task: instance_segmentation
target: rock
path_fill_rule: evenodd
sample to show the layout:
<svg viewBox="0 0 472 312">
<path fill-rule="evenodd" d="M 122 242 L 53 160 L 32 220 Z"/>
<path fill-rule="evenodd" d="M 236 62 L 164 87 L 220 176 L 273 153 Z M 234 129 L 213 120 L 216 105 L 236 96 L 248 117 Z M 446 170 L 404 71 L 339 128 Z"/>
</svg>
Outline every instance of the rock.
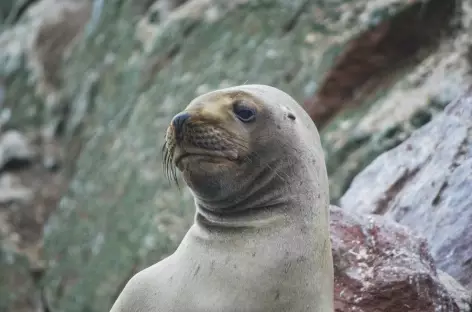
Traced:
<svg viewBox="0 0 472 312">
<path fill-rule="evenodd" d="M 14 130 L 10 130 L 2 135 L 0 138 L 0 168 L 4 168 L 5 165 L 12 161 L 31 161 L 34 155 L 34 151 L 31 146 L 27 139 L 23 134 L 19 132 Z"/>
<path fill-rule="evenodd" d="M 472 91 L 469 91 L 461 97 L 447 106 L 446 110 L 426 125 L 414 132 L 410 138 L 397 147 L 377 158 L 354 179 L 350 187 L 341 199 L 341 206 L 348 211 L 384 215 L 408 227 L 426 238 L 431 247 L 431 253 L 438 267 L 448 273 L 470 289 L 472 289 L 472 195 Z"/>
<path fill-rule="evenodd" d="M 373 312 L 381 311 L 396 312 L 436 312 L 440 311 L 449 312 L 469 312 L 472 298 L 464 289 L 448 277 L 441 277 L 445 274 L 436 270 L 434 262 L 429 252 L 426 241 L 414 235 L 407 228 L 380 216 L 367 216 L 344 210 L 337 207 L 331 207 L 331 233 L 335 272 L 335 312 L 348 312 L 352 311 Z"/>
<path fill-rule="evenodd" d="M 0 254 L 0 263 L 1 267 L 0 272 L 0 279 L 1 281 L 0 290 L 2 294 L 0 302 L 0 311 L 11 312 L 9 311 L 20 312 L 43 311 L 38 309 L 41 305 L 38 299 L 38 288 L 31 277 L 27 260 L 23 256 L 16 253 L 14 249 L 10 249 L 6 246 L 2 246 L 2 251 Z"/>
<path fill-rule="evenodd" d="M 44 226 L 50 215 L 56 208 L 57 203 L 67 185 L 63 172 L 49 172 L 40 162 L 42 157 L 36 157 L 27 168 L 22 168 L 9 172 L 2 172 L 0 177 L 0 282 L 0 311 L 28 312 L 33 311 L 46 311 L 42 294 L 42 288 L 40 284 L 40 277 L 47 267 L 47 259 L 44 258 L 43 237 Z M 37 150 L 41 153 L 41 149 L 35 146 Z"/>
<path fill-rule="evenodd" d="M 313 99 L 305 101 L 306 108 L 314 121 L 321 130 L 334 116 L 358 103 L 365 96 L 371 94 L 372 89 L 376 89 L 376 85 L 388 83 L 388 78 L 392 76 L 402 63 L 418 54 L 419 50 L 427 48 L 433 48 L 441 42 L 442 34 L 451 30 L 451 21 L 459 4 L 457 1 L 450 1 L 432 0 L 425 6 L 422 2 L 412 1 L 411 5 L 404 8 L 390 18 L 379 21 L 372 27 L 349 41 L 330 69 L 323 78 Z M 372 4 L 367 12 L 373 15 L 380 14 L 378 4 Z M 416 22 L 420 13 L 422 17 L 421 23 Z M 408 114 L 412 110 L 404 112 Z"/>
<path fill-rule="evenodd" d="M 12 175 L 6 174 L 0 175 L 0 204 L 7 204 L 11 202 L 21 202 L 26 203 L 31 202 L 32 198 L 33 198 L 33 194 L 32 190 L 21 185 L 21 183 L 18 178 Z"/>
<path fill-rule="evenodd" d="M 24 12 L 20 21 L 0 35 L 0 47 L 2 47 L 0 58 L 3 62 L 0 73 L 4 75 L 14 71 L 19 64 L 21 57 L 26 56 L 28 65 L 32 71 L 33 78 L 41 80 L 41 86 L 45 84 L 57 89 L 57 66 L 61 64 L 61 59 L 68 46 L 80 32 L 87 21 L 90 13 L 90 1 L 86 0 L 73 1 L 69 0 L 43 0 L 33 2 L 24 8 Z M 62 30 L 62 36 L 53 32 L 58 29 Z"/>
<path fill-rule="evenodd" d="M 5 106 L 12 110 L 13 122 L 21 120 L 24 126 L 26 117 L 35 120 L 45 118 L 45 123 L 49 123 L 51 119 L 57 119 L 60 115 L 64 99 L 64 88 L 62 70 L 63 60 L 83 30 L 90 17 L 92 0 L 42 0 L 40 1 L 33 1 L 22 9 L 24 12 L 18 22 L 11 27 L 0 33 L 0 79 L 4 77 L 7 83 L 5 101 Z"/>
<path fill-rule="evenodd" d="M 439 278 L 441 282 L 448 291 L 452 298 L 454 298 L 458 305 L 461 311 L 472 312 L 472 292 L 466 289 L 452 277 L 448 274 L 443 271 L 438 269 L 437 272 Z"/>
<path fill-rule="evenodd" d="M 63 0 L 42 0 L 28 11 L 29 16 L 37 18 L 38 29 L 33 38 L 34 38 L 29 52 L 32 64 L 36 70 L 41 83 L 40 87 L 56 89 L 59 89 L 61 84 L 61 77 L 59 76 L 62 59 L 74 40 L 81 32 L 87 23 L 90 16 L 91 10 L 90 1 L 81 0 L 77 1 Z"/>
<path fill-rule="evenodd" d="M 22 7 L 31 1 L 19 0 L 5 0 L 0 2 L 0 23 L 2 26 L 6 24 L 9 24 L 15 21 Z"/>
<path fill-rule="evenodd" d="M 2 108 L 4 103 L 5 97 L 5 84 L 3 80 L 4 79 L 0 79 L 0 109 Z"/>
<path fill-rule="evenodd" d="M 471 83 L 470 74 L 469 49 L 472 33 L 469 29 L 470 1 L 450 1 L 434 0 L 425 2 L 419 1 L 411 1 L 409 6 L 400 8 L 398 13 L 391 18 L 382 19 L 357 36 L 343 42 L 342 48 L 319 81 L 319 85 L 313 96 L 304 98 L 305 106 L 322 130 L 321 134 L 327 157 L 328 172 L 330 177 L 330 192 L 333 202 L 338 203 L 339 198 L 343 195 L 354 177 L 377 156 L 401 143 L 414 131 L 443 110 L 445 105 L 465 91 Z M 383 16 L 388 10 L 380 6 L 381 1 L 371 1 L 368 9 L 359 15 Z"/>
</svg>

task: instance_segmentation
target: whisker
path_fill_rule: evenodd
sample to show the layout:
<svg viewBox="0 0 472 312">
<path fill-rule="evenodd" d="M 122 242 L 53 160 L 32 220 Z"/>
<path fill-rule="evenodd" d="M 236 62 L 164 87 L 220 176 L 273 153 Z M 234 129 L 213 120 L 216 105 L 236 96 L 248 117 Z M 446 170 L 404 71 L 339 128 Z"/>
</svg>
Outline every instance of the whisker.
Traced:
<svg viewBox="0 0 472 312">
<path fill-rule="evenodd" d="M 172 180 L 178 185 L 177 179 L 174 166 L 173 167 L 172 161 L 173 147 L 169 146 L 169 144 L 167 140 L 166 140 L 162 147 L 162 152 L 163 154 L 162 159 L 163 171 L 166 178 L 170 183 Z"/>
<path fill-rule="evenodd" d="M 177 175 L 177 169 L 173 162 L 173 151 L 175 147 L 174 144 L 170 144 L 166 136 L 166 140 L 162 147 L 163 159 L 163 167 L 165 175 L 168 181 L 177 186 L 180 191 L 182 190 Z M 252 163 L 256 160 L 261 160 L 262 158 L 257 152 L 253 151 L 249 151 L 249 146 L 247 141 L 243 139 L 238 137 L 231 136 L 230 144 L 237 148 L 239 152 L 243 154 L 247 154 L 241 160 Z M 276 168 L 268 163 L 260 162 L 261 165 L 269 169 L 279 178 L 286 183 L 288 175 L 283 176 L 280 171 L 280 168 Z M 187 130 L 192 134 L 196 134 L 196 128 L 190 126 Z"/>
<path fill-rule="evenodd" d="M 164 172 L 164 174 L 166 174 L 167 168 L 166 161 L 168 152 L 167 143 L 168 142 L 164 142 L 163 146 L 162 147 L 161 154 L 162 152 L 162 168 Z"/>
</svg>

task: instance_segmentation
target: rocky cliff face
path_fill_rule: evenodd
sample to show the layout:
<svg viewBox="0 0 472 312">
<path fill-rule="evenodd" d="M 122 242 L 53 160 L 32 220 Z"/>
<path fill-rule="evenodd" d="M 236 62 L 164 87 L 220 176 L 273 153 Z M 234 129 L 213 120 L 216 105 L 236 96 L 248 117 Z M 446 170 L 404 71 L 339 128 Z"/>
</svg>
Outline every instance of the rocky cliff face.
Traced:
<svg viewBox="0 0 472 312">
<path fill-rule="evenodd" d="M 406 293 L 403 303 L 421 298 L 416 311 L 466 311 L 469 264 L 466 226 L 470 223 L 467 168 L 470 162 L 467 116 L 468 94 L 461 103 L 462 118 L 452 106 L 444 116 L 443 108 L 469 88 L 470 7 L 467 0 L 284 1 L 242 0 L 141 1 L 40 0 L 22 2 L 6 1 L 0 8 L 4 31 L 0 34 L 0 163 L 2 170 L 0 177 L 0 280 L 0 311 L 107 311 L 129 276 L 172 252 L 193 219 L 193 206 L 189 192 L 172 188 L 162 175 L 160 150 L 164 131 L 172 115 L 181 110 L 194 96 L 215 88 L 244 83 L 266 83 L 290 92 L 310 113 L 320 129 L 327 158 L 333 203 L 344 195 L 339 203 L 347 211 L 334 213 L 336 222 L 354 224 L 368 213 L 384 214 L 414 231 L 398 230 L 417 242 L 416 234 L 425 234 L 434 262 L 426 261 L 428 250 L 418 257 L 415 243 L 406 247 L 420 273 L 406 271 L 406 265 L 381 256 L 375 267 L 370 261 L 361 266 L 380 268 L 405 267 L 399 281 L 419 273 L 430 296 L 381 276 L 354 276 L 343 268 L 337 271 L 339 297 L 344 287 L 357 295 L 366 290 L 373 296 L 356 301 L 353 296 L 338 298 L 338 311 L 374 311 L 395 304 L 382 299 L 382 286 L 401 285 Z M 391 227 L 381 225 L 392 245 L 405 241 L 393 239 Z M 333 241 L 342 242 L 346 235 L 334 225 Z M 387 154 L 375 158 L 411 137 L 412 152 L 403 144 Z M 337 261 L 338 269 L 345 260 L 355 268 L 354 259 L 341 257 Z M 340 251 L 355 248 L 346 242 L 337 245 Z M 352 178 L 374 161 L 351 185 Z M 361 218 L 343 215 L 362 213 Z M 355 196 L 371 190 L 369 196 Z M 462 283 L 462 287 L 442 270 Z"/>
</svg>

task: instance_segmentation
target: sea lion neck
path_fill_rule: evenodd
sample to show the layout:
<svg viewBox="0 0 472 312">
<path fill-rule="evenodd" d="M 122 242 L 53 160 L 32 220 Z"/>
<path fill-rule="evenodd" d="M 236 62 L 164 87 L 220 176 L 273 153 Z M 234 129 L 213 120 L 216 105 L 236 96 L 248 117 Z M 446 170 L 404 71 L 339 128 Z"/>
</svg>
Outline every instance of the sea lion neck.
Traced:
<svg viewBox="0 0 472 312">
<path fill-rule="evenodd" d="M 295 222 L 310 220 L 314 216 L 313 205 L 321 196 L 313 187 L 317 182 L 316 171 L 308 166 L 305 159 L 293 157 L 292 161 L 284 161 L 260 167 L 250 179 L 258 183 L 248 183 L 246 187 L 218 201 L 214 201 L 199 197 L 195 194 L 196 217 L 195 222 L 199 227 L 217 229 L 236 229 L 261 228 L 267 226 L 273 227 L 276 223 Z M 298 181 L 295 186 L 292 181 Z"/>
</svg>

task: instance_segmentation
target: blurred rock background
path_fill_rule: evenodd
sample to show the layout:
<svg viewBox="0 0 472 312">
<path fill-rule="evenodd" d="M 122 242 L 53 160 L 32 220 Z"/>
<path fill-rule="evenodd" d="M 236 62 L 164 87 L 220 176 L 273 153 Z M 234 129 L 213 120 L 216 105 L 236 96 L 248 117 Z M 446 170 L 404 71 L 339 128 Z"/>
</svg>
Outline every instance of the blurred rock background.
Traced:
<svg viewBox="0 0 472 312">
<path fill-rule="evenodd" d="M 191 224 L 194 210 L 189 192 L 171 186 L 162 173 L 160 152 L 168 121 L 197 95 L 216 88 L 247 83 L 270 84 L 287 92 L 304 105 L 319 128 L 325 149 L 333 204 L 341 205 L 342 210 L 333 210 L 332 235 L 336 269 L 336 311 L 471 311 L 472 274 L 472 101 L 470 69 L 472 4 L 467 0 L 156 0 L 1 0 L 0 8 L 0 311 L 84 312 L 107 311 L 131 275 L 171 253 Z M 380 231 L 366 220 L 378 220 Z M 377 237 L 382 233 L 376 246 L 367 237 Z"/>
</svg>

